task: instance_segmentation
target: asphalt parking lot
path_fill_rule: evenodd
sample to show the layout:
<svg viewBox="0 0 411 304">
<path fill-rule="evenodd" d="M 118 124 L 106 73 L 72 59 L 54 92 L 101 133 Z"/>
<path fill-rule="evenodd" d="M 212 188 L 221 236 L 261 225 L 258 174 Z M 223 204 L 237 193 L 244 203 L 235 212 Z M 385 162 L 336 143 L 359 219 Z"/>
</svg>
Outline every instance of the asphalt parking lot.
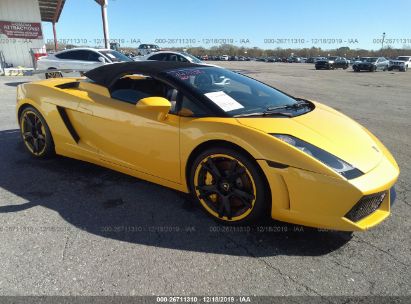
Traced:
<svg viewBox="0 0 411 304">
<path fill-rule="evenodd" d="M 34 160 L 25 152 L 19 136 L 15 115 L 15 90 L 18 83 L 34 80 L 32 77 L 0 77 L 0 295 L 311 295 L 411 295 L 411 203 L 410 199 L 411 187 L 411 71 L 405 73 L 397 72 L 355 73 L 350 70 L 316 71 L 314 65 L 248 62 L 217 62 L 223 66 L 234 69 L 270 84 L 293 95 L 317 100 L 335 108 L 357 120 L 377 135 L 392 152 L 402 170 L 397 186 L 397 200 L 390 218 L 377 227 L 365 233 L 355 233 L 351 236 L 344 233 L 320 231 L 276 222 L 268 222 L 247 232 L 227 231 L 207 217 L 183 195 L 168 189 L 89 164 L 64 158 L 45 161 Z"/>
</svg>

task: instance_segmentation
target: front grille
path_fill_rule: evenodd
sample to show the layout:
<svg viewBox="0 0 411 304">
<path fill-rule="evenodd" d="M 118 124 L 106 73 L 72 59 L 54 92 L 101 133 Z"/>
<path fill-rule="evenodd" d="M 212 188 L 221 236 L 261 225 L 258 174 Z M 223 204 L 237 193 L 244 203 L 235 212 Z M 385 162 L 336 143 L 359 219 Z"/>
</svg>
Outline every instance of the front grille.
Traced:
<svg viewBox="0 0 411 304">
<path fill-rule="evenodd" d="M 380 192 L 375 194 L 363 196 L 360 200 L 345 216 L 348 219 L 354 222 L 356 222 L 368 216 L 378 209 L 383 201 L 387 194 L 386 190 L 385 192 Z"/>
</svg>

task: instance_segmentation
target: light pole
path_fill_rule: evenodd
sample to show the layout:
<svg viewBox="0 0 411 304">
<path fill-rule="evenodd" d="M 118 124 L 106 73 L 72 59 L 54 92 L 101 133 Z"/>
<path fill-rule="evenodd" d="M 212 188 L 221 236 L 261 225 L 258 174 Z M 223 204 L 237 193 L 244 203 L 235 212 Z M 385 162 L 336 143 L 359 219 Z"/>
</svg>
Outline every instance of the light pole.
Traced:
<svg viewBox="0 0 411 304">
<path fill-rule="evenodd" d="M 107 16 L 107 12 L 108 0 L 95 0 L 101 7 L 102 17 L 104 36 L 104 44 L 106 49 L 109 49 L 110 47 L 109 38 L 108 21 Z"/>
<path fill-rule="evenodd" d="M 382 43 L 381 50 L 383 50 L 384 42 L 386 33 L 384 32 L 383 31 L 382 38 Z"/>
</svg>

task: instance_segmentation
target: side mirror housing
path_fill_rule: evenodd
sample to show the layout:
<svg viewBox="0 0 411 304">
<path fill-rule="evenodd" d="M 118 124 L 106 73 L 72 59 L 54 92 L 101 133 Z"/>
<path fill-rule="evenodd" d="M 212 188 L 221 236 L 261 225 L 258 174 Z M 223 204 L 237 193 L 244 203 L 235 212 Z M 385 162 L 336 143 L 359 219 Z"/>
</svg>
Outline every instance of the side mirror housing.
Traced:
<svg viewBox="0 0 411 304">
<path fill-rule="evenodd" d="M 105 58 L 101 56 L 98 58 L 99 63 L 100 62 L 105 63 L 107 62 Z"/>
<path fill-rule="evenodd" d="M 160 120 L 164 120 L 167 116 L 171 108 L 171 104 L 170 101 L 162 97 L 148 97 L 139 100 L 136 105 L 136 108 L 140 110 L 149 111 L 157 114 L 157 119 Z"/>
</svg>

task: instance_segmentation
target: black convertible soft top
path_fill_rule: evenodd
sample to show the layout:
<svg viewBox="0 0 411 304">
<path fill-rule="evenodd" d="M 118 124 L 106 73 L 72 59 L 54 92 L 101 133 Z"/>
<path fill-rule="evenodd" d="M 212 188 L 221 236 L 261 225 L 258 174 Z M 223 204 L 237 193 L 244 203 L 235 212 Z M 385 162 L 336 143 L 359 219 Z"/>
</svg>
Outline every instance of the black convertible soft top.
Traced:
<svg viewBox="0 0 411 304">
<path fill-rule="evenodd" d="M 112 85 L 115 80 L 123 76 L 133 74 L 138 74 L 140 73 L 149 76 L 155 76 L 165 71 L 176 69 L 181 69 L 193 67 L 199 67 L 207 65 L 202 65 L 185 62 L 165 61 L 144 61 L 140 62 L 125 62 L 119 63 L 109 64 L 96 68 L 85 73 L 85 76 L 95 82 L 103 86 L 108 87 Z"/>
</svg>

